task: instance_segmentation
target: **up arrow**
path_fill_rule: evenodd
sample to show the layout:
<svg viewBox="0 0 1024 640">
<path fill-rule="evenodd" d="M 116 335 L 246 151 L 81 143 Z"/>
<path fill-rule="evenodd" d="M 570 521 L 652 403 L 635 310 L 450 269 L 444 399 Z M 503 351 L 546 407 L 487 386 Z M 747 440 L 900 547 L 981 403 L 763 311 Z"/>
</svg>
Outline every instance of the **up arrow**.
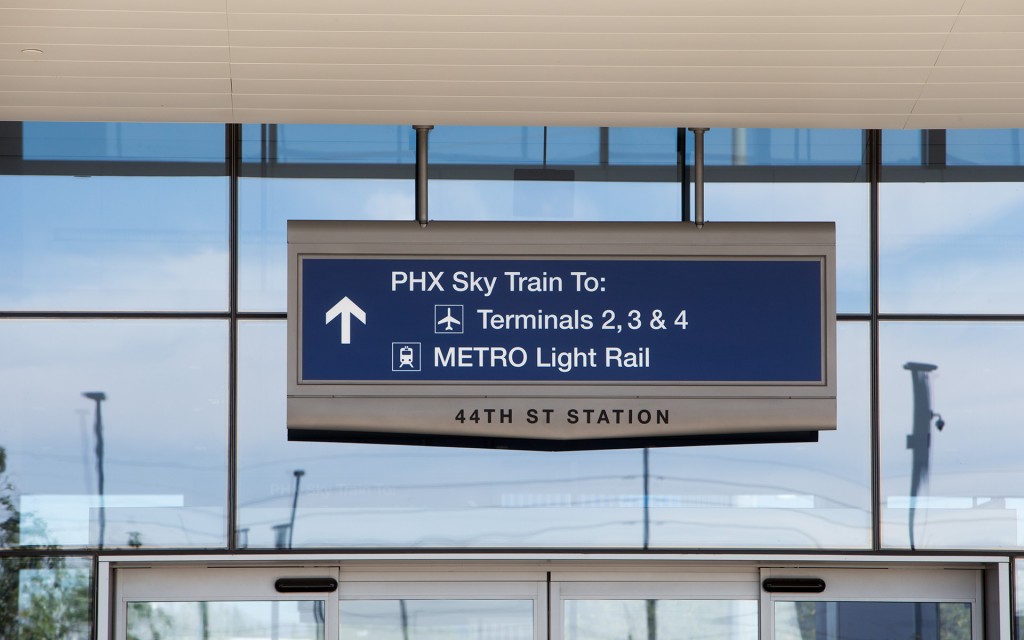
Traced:
<svg viewBox="0 0 1024 640">
<path fill-rule="evenodd" d="M 353 316 L 365 325 L 366 323 L 366 314 L 359 306 L 346 296 L 342 298 L 339 302 L 326 312 L 325 320 L 325 324 L 330 324 L 335 317 L 341 316 L 341 344 L 351 344 L 351 319 Z"/>
</svg>

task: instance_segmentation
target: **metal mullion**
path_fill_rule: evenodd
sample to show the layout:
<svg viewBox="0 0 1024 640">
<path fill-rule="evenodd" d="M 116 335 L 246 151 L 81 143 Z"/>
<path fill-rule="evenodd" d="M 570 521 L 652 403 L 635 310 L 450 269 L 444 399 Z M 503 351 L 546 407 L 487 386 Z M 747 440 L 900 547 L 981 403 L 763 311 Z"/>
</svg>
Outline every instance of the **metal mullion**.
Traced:
<svg viewBox="0 0 1024 640">
<path fill-rule="evenodd" d="M 959 314 L 937 313 L 878 313 L 878 322 L 929 322 L 933 321 L 952 322 L 1024 322 L 1024 314 Z"/>
<path fill-rule="evenodd" d="M 239 200 L 239 177 L 241 161 L 241 124 L 226 124 L 227 150 L 227 159 L 229 178 L 229 298 L 228 302 L 229 318 L 228 404 L 227 455 L 227 548 L 232 551 L 237 549 L 236 531 L 237 527 L 237 438 L 238 394 L 237 390 L 238 372 L 238 264 L 239 250 L 238 246 L 239 230 L 238 218 Z"/>
<path fill-rule="evenodd" d="M 229 318 L 230 314 L 226 312 L 145 312 L 123 311 L 1 311 L 0 320 L 41 319 L 73 319 L 96 320 L 160 320 L 164 319 L 181 320 L 224 320 Z"/>
<path fill-rule="evenodd" d="M 680 184 L 681 192 L 681 222 L 690 222 L 690 172 L 686 160 L 686 128 L 677 128 L 677 168 L 678 174 L 677 178 Z"/>
<path fill-rule="evenodd" d="M 882 547 L 881 536 L 881 507 L 882 503 L 881 486 L 880 417 L 880 393 L 879 306 L 879 209 L 881 158 L 881 130 L 873 129 L 866 132 L 866 161 L 868 165 L 869 195 L 869 216 L 870 255 L 869 259 L 870 297 L 870 405 L 871 477 L 871 548 L 876 551 L 880 551 Z"/>
</svg>

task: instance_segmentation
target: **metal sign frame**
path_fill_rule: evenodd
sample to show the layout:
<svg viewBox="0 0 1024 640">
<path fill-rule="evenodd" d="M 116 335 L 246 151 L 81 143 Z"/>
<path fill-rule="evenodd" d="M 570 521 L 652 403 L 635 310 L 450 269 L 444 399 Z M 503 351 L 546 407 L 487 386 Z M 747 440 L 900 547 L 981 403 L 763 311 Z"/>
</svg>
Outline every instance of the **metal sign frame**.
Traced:
<svg viewBox="0 0 1024 640">
<path fill-rule="evenodd" d="M 817 440 L 817 431 L 836 428 L 835 228 L 833 223 L 709 223 L 701 229 L 676 223 L 510 223 L 432 222 L 426 229 L 412 222 L 289 221 L 288 226 L 288 392 L 287 423 L 291 440 L 366 442 L 556 450 L 587 449 L 666 445 Z M 567 260 L 734 260 L 789 259 L 818 261 L 821 266 L 821 379 L 794 383 L 672 383 L 509 381 L 307 381 L 302 379 L 302 261 L 307 258 L 385 259 L 416 260 Z M 618 412 L 616 420 L 591 419 L 602 412 Z M 575 409 L 577 420 L 569 420 L 569 409 Z M 592 411 L 584 421 L 580 411 Z"/>
</svg>

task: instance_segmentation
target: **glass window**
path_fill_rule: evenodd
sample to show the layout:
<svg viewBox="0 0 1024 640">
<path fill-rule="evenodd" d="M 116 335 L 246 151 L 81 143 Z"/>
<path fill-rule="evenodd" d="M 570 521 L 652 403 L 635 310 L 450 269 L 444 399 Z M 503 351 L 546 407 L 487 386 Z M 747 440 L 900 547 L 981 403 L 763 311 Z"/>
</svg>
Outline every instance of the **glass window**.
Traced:
<svg viewBox="0 0 1024 640">
<path fill-rule="evenodd" d="M 396 599 L 392 600 L 353 600 L 341 602 L 339 610 L 340 640 L 406 640 L 412 638 L 416 640 L 497 640 L 532 640 L 534 636 L 534 621 L 533 602 L 529 600 L 471 599 L 460 600 L 448 599 Z"/>
<path fill-rule="evenodd" d="M 173 311 L 226 310 L 228 270 L 228 179 L 224 177 L 157 177 L 0 175 L 0 190 L 4 195 L 4 213 L 0 217 L 0 309 L 51 311 Z"/>
<path fill-rule="evenodd" d="M 867 323 L 840 323 L 838 329 L 838 429 L 821 432 L 817 443 L 665 448 L 650 450 L 651 494 L 650 498 L 651 546 L 662 548 L 680 547 L 743 548 L 866 548 L 870 546 L 870 414 L 869 332 Z"/>
<path fill-rule="evenodd" d="M 634 600 L 565 600 L 565 640 L 588 640 L 657 639 L 674 640 L 690 638 L 705 640 L 758 640 L 758 603 L 754 600 L 698 600 L 640 599 Z"/>
<path fill-rule="evenodd" d="M 277 153 L 271 156 L 275 161 L 283 163 L 392 164 L 415 163 L 415 132 L 411 126 L 359 125 L 304 125 L 267 125 L 265 129 L 269 144 Z"/>
<path fill-rule="evenodd" d="M 832 221 L 836 222 L 837 264 L 837 312 L 842 313 L 866 313 L 869 309 L 869 186 L 865 183 L 707 183 L 705 189 L 705 216 L 708 221 Z"/>
<path fill-rule="evenodd" d="M 615 165 L 678 165 L 678 130 L 674 128 L 609 128 L 609 163 Z"/>
<path fill-rule="evenodd" d="M 11 639 L 59 638 L 63 640 L 89 640 L 93 622 L 91 561 L 84 557 L 39 557 L 0 557 L 0 638 Z M 0 547 L 8 546 L 2 539 L 8 530 L 0 522 Z M 6 499 L 0 494 L 0 508 Z"/>
<path fill-rule="evenodd" d="M 664 182 L 608 182 L 574 181 L 574 170 L 554 170 L 547 175 L 537 174 L 527 175 L 515 180 L 454 180 L 432 181 L 430 187 L 430 217 L 436 220 L 617 221 L 679 221 L 681 217 L 681 190 L 678 183 Z"/>
<path fill-rule="evenodd" d="M 252 548 L 299 547 L 547 547 L 552 548 L 639 547 L 642 540 L 642 452 L 635 450 L 559 453 L 295 442 L 286 442 L 285 399 L 286 334 L 284 322 L 242 322 L 239 335 L 239 541 Z M 295 504 L 294 531 L 289 534 Z"/>
<path fill-rule="evenodd" d="M 542 164 L 544 156 L 544 127 L 482 127 L 460 126 L 438 126 L 429 133 L 430 163 L 435 164 L 508 164 L 513 165 Z"/>
<path fill-rule="evenodd" d="M 211 601 L 189 602 L 130 602 L 127 606 L 127 637 L 136 640 L 159 640 L 165 638 L 180 640 L 237 639 L 246 638 L 287 638 L 291 640 L 321 640 L 326 636 L 324 601 Z"/>
<path fill-rule="evenodd" d="M 1020 354 L 1024 352 L 1024 323 L 955 322 L 882 323 L 880 334 L 882 537 L 884 547 L 927 549 L 1011 548 L 1024 546 L 1021 515 L 1024 504 L 1024 466 L 1017 451 L 1024 400 L 1020 387 Z"/>
<path fill-rule="evenodd" d="M 547 146 L 545 154 L 546 163 L 551 164 L 572 165 L 599 164 L 601 160 L 601 130 L 596 127 L 547 127 Z"/>
<path fill-rule="evenodd" d="M 972 616 L 970 603 L 944 602 L 796 602 L 776 601 L 775 606 L 775 640 L 858 640 L 866 638 L 912 638 L 916 640 L 971 640 Z"/>
<path fill-rule="evenodd" d="M 952 129 L 947 131 L 947 165 L 1021 166 L 1024 153 L 1024 143 L 1021 129 L 976 130 L 958 130 Z"/>
<path fill-rule="evenodd" d="M 255 178 L 239 180 L 239 307 L 247 311 L 284 311 L 286 307 L 287 277 L 287 221 L 291 219 L 315 220 L 332 219 L 365 220 L 409 220 L 413 225 L 415 204 L 414 184 L 412 180 L 359 179 L 280 179 Z"/>
<path fill-rule="evenodd" d="M 18 524 L 19 536 L 4 543 L 11 547 L 224 547 L 226 540 L 225 516 L 227 477 L 226 439 L 227 323 L 222 321 L 66 320 L 44 321 L 0 321 L 0 446 L 7 465 L 0 478 L 9 500 L 5 508 Z"/>
<path fill-rule="evenodd" d="M 913 166 L 922 164 L 922 156 L 923 132 L 919 130 L 884 130 L 882 134 L 882 165 L 908 165 Z"/>
<path fill-rule="evenodd" d="M 984 314 L 1024 312 L 1024 205 L 1024 183 L 949 183 L 882 183 L 880 190 L 880 309 L 889 313 L 959 313 Z"/>
<path fill-rule="evenodd" d="M 863 131 L 854 129 L 811 129 L 711 128 L 705 134 L 705 164 L 710 165 L 741 166 L 745 165 L 762 166 L 847 165 L 859 166 L 863 163 L 864 145 Z M 692 166 L 694 145 L 692 132 L 687 132 L 687 162 Z"/>
<path fill-rule="evenodd" d="M 1014 561 L 1016 575 L 1016 579 L 1015 583 L 1016 589 L 1015 599 L 1016 607 L 1015 615 L 1016 621 L 1014 637 L 1018 640 L 1022 637 L 1021 635 L 1024 630 L 1024 596 L 1021 592 L 1024 587 L 1024 562 L 1019 558 Z"/>
<path fill-rule="evenodd" d="M 22 124 L 23 138 L 23 157 L 27 160 L 123 161 L 190 162 L 210 162 L 223 164 L 225 160 L 225 126 L 220 124 L 116 123 L 90 122 L 26 122 Z"/>
</svg>

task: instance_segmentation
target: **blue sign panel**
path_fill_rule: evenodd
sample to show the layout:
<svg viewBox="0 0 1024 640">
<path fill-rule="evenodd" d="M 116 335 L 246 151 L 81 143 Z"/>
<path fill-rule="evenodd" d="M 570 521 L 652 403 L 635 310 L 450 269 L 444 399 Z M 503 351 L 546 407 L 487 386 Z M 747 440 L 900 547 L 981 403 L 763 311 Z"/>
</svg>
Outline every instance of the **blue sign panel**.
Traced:
<svg viewBox="0 0 1024 640">
<path fill-rule="evenodd" d="M 304 257 L 300 263 L 300 367 L 302 383 L 343 382 L 526 381 L 660 383 L 811 383 L 823 380 L 823 265 L 819 259 L 659 259 L 655 260 L 515 259 L 368 259 Z"/>
</svg>

